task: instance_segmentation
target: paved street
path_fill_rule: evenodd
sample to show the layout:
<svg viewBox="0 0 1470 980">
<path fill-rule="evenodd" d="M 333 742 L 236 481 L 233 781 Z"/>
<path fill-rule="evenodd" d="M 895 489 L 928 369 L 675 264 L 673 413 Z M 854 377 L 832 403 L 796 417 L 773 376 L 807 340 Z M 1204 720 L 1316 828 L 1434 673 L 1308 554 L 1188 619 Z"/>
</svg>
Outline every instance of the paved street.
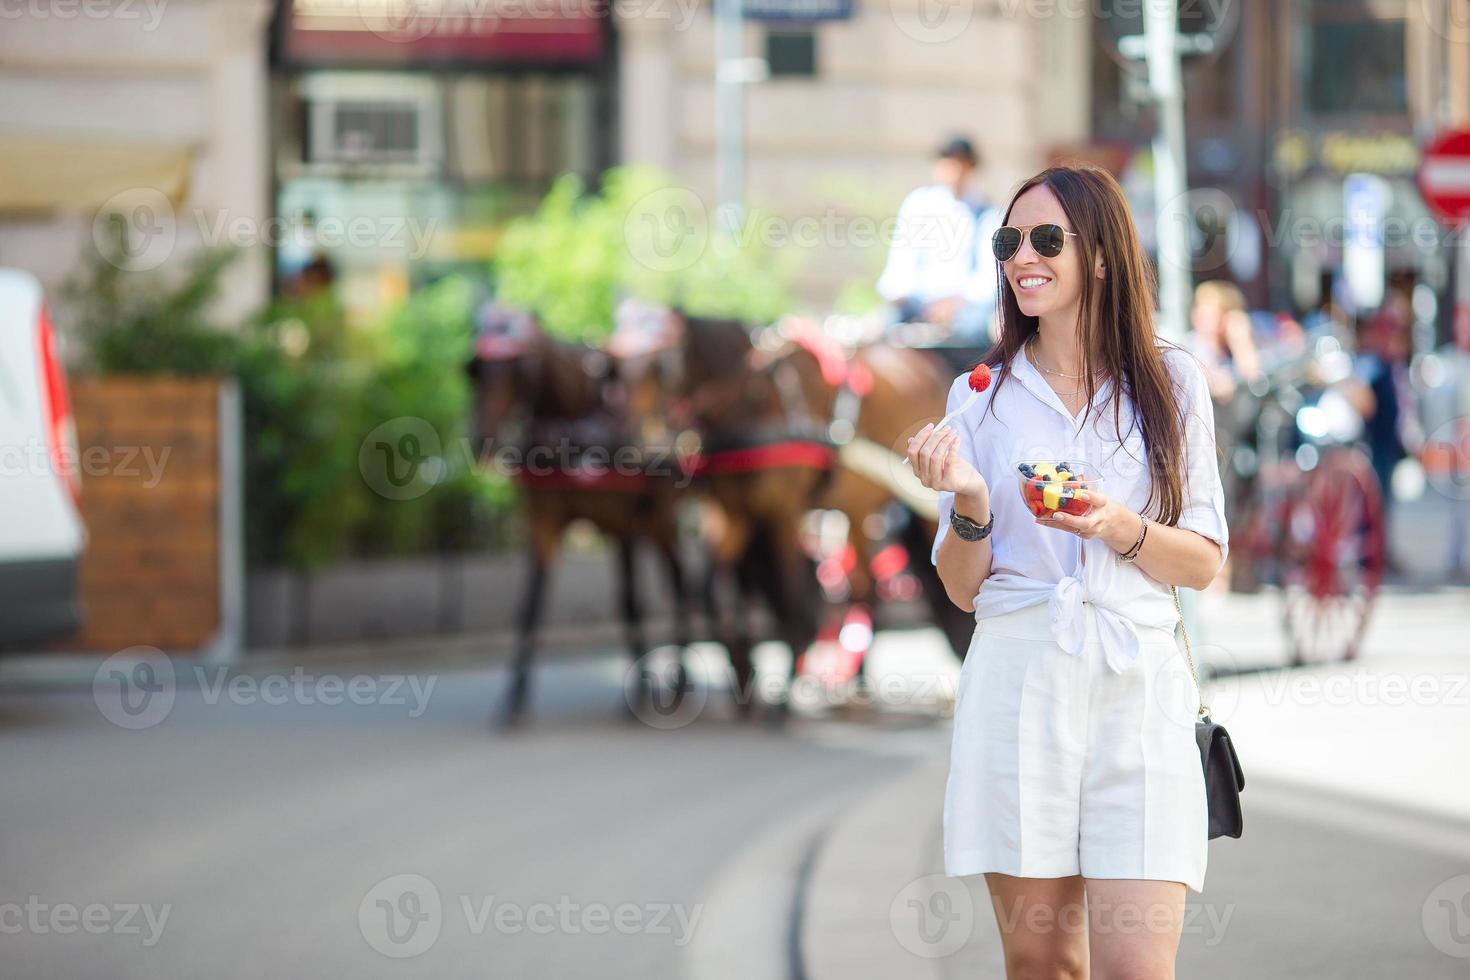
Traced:
<svg viewBox="0 0 1470 980">
<path fill-rule="evenodd" d="M 955 666 L 932 631 L 883 632 L 871 664 L 894 704 L 869 718 L 806 712 L 783 734 L 735 723 L 721 697 L 669 731 L 620 717 L 623 661 L 613 653 L 548 661 L 538 675 L 536 721 L 515 735 L 490 734 L 484 720 L 503 679 L 498 669 L 450 668 L 400 677 L 393 666 L 334 664 L 302 675 L 264 665 L 231 678 L 181 665 L 166 713 L 124 699 L 113 673 L 98 687 L 25 677 L 0 686 L 0 741 L 12 790 L 0 797 L 7 846 L 0 853 L 0 957 L 6 978 L 279 977 L 1000 977 L 997 940 L 981 879 L 940 879 L 939 818 L 949 733 L 939 693 Z M 1218 716 L 1232 727 L 1248 776 L 1246 837 L 1212 842 L 1207 891 L 1195 905 L 1181 956 L 1182 977 L 1462 977 L 1468 964 L 1470 873 L 1470 782 L 1462 762 L 1470 711 L 1454 690 L 1467 665 L 1464 647 L 1429 656 L 1414 635 L 1464 636 L 1465 593 L 1386 597 L 1361 666 L 1243 673 L 1213 684 Z M 1394 700 L 1380 687 L 1301 687 L 1301 678 L 1366 675 L 1434 678 L 1419 701 Z M 1253 599 L 1206 600 L 1206 630 L 1251 617 Z"/>
<path fill-rule="evenodd" d="M 0 856 L 1 902 L 151 907 L 170 910 L 155 943 L 141 914 L 142 934 L 63 935 L 55 926 L 0 933 L 0 961 L 7 978 L 281 977 L 378 976 L 472 977 L 671 976 L 696 953 L 688 939 L 714 933 L 718 924 L 698 917 L 702 890 L 744 842 L 809 803 L 831 804 L 900 771 L 902 760 L 750 731 L 712 720 L 676 733 L 618 719 L 620 663 L 594 661 L 546 670 L 536 730 L 517 737 L 494 737 L 483 724 L 498 678 L 466 673 L 440 677 L 423 715 L 409 719 L 410 705 L 337 706 L 206 703 L 207 690 L 180 689 L 168 718 L 147 730 L 123 731 L 101 717 L 89 689 L 7 695 L 0 706 L 0 730 L 11 788 L 0 803 L 7 844 Z M 375 885 L 407 874 L 430 883 L 443 909 L 414 938 L 443 927 L 433 946 L 400 961 L 375 952 L 372 941 L 395 953 L 384 911 L 367 900 Z M 412 898 L 389 881 L 383 898 L 411 931 Z M 623 905 L 636 908 L 632 935 L 608 926 L 607 914 Z M 526 919 L 497 919 L 502 905 Z"/>
</svg>

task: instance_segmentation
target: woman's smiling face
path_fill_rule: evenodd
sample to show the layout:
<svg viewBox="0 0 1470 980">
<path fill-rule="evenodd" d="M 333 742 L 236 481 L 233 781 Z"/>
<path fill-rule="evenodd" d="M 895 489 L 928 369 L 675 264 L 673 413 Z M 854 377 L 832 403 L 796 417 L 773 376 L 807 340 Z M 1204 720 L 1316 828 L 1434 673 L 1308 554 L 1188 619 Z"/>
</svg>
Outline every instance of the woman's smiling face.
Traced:
<svg viewBox="0 0 1470 980">
<path fill-rule="evenodd" d="M 1030 240 L 1030 229 L 1037 224 L 1055 224 L 1070 232 L 1075 231 L 1059 200 L 1046 185 L 1037 185 L 1020 196 L 1011 209 L 1008 225 L 1025 230 L 1020 249 L 1002 265 L 1022 313 L 1029 317 L 1042 317 L 1078 308 L 1083 284 L 1082 255 L 1077 236 L 1066 235 L 1062 251 L 1056 257 L 1048 258 L 1037 254 Z"/>
</svg>

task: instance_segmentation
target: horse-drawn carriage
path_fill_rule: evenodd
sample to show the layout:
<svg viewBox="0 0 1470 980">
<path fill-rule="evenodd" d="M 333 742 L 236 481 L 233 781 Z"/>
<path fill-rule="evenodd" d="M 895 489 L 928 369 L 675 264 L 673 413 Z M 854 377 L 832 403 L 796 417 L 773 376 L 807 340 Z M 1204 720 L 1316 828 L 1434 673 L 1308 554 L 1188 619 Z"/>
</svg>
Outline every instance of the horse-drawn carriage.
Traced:
<svg viewBox="0 0 1470 980">
<path fill-rule="evenodd" d="M 520 444 L 518 471 L 529 521 L 529 563 L 511 684 L 499 720 L 508 724 L 523 716 L 536 634 L 549 574 L 565 528 L 572 520 L 587 519 L 614 541 L 619 558 L 619 599 L 630 655 L 642 667 L 648 650 L 634 575 L 634 552 L 644 542 L 661 554 L 673 602 L 673 644 L 683 652 L 694 638 L 695 613 L 702 612 L 707 633 L 728 650 L 737 712 L 747 718 L 758 705 L 749 600 L 761 598 L 792 658 L 785 687 L 764 706 L 773 721 L 787 717 L 790 686 L 815 640 L 836 621 L 869 621 L 880 595 L 922 594 L 957 655 L 963 656 L 973 629 L 972 617 L 949 602 L 928 557 L 936 520 L 934 497 L 904 468 L 902 448 L 911 434 L 941 414 L 952 377 L 978 359 L 980 351 L 951 350 L 948 356 L 840 334 L 851 321 L 820 323 L 793 317 L 756 331 L 737 321 L 699 317 L 630 302 L 620 308 L 616 331 L 597 348 L 554 340 L 526 313 L 493 305 L 482 313 L 474 362 L 477 437 Z M 802 532 L 812 511 L 845 515 L 847 542 L 838 556 L 814 554 L 813 536 Z M 681 547 L 679 511 L 695 507 L 702 567 L 689 569 Z M 628 708 L 634 717 L 653 692 L 656 677 L 642 668 Z M 866 631 L 843 631 L 855 663 L 860 688 Z M 691 683 L 681 657 L 672 687 L 677 697 Z M 884 588 L 905 576 L 908 589 Z"/>
</svg>

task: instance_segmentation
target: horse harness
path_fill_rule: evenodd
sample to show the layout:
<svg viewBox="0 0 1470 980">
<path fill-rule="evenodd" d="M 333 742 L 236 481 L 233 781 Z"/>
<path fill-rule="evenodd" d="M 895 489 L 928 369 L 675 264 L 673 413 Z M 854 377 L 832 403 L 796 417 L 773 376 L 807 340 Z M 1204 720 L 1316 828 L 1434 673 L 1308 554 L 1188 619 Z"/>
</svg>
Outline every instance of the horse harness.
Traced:
<svg viewBox="0 0 1470 980">
<path fill-rule="evenodd" d="M 871 376 L 861 364 L 850 360 L 835 342 L 816 332 L 805 332 L 788 339 L 768 356 L 759 346 L 752 350 L 756 372 L 768 372 L 782 406 L 783 417 L 781 425 L 703 439 L 697 450 L 680 456 L 687 472 L 695 476 L 754 472 L 782 467 L 797 466 L 824 470 L 823 488 L 836 469 L 840 448 L 853 439 L 863 398 L 871 388 Z M 818 362 L 824 382 L 836 388 L 831 416 L 820 420 L 806 397 L 799 371 L 789 355 L 799 349 L 808 353 Z"/>
</svg>

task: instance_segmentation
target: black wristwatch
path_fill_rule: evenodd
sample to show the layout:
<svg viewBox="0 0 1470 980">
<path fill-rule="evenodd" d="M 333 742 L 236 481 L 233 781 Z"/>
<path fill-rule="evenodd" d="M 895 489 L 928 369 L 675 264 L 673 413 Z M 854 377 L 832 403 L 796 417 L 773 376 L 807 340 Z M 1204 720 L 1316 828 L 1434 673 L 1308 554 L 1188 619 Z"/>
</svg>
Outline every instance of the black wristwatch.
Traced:
<svg viewBox="0 0 1470 980">
<path fill-rule="evenodd" d="M 972 519 L 963 515 L 952 509 L 950 516 L 950 525 L 962 540 L 969 542 L 974 542 L 984 539 L 992 532 L 995 517 L 993 509 L 987 523 L 982 526 Z"/>
</svg>

